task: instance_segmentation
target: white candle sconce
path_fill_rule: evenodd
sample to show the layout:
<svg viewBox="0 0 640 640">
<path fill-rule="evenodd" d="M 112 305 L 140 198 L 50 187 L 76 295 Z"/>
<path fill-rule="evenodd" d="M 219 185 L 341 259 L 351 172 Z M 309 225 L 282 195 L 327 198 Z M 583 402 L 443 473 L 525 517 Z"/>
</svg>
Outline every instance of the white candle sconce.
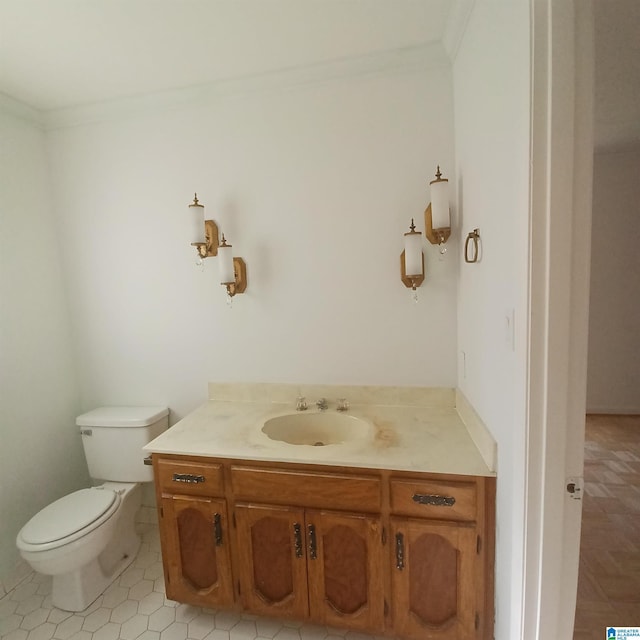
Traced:
<svg viewBox="0 0 640 640">
<path fill-rule="evenodd" d="M 220 242 L 218 225 L 212 219 L 206 219 L 204 206 L 199 201 L 195 193 L 194 200 L 188 207 L 192 229 L 191 234 L 192 240 L 191 245 L 196 248 L 198 255 L 198 264 L 203 264 L 204 259 L 218 256 L 219 262 L 220 284 L 226 287 L 227 295 L 229 300 L 237 294 L 244 293 L 247 287 L 247 274 L 245 261 L 240 257 L 234 257 L 232 253 L 232 245 L 228 244 L 223 233 Z"/>
</svg>

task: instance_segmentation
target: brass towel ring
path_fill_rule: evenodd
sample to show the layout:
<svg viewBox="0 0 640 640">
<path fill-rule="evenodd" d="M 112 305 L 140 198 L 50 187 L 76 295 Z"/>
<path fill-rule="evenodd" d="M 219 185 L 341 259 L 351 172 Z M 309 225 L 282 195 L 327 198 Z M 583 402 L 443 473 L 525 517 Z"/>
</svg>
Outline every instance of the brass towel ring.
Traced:
<svg viewBox="0 0 640 640">
<path fill-rule="evenodd" d="M 477 263 L 479 254 L 478 246 L 478 242 L 480 237 L 479 233 L 479 229 L 474 229 L 474 231 L 469 233 L 466 239 L 465 244 L 464 251 L 465 263 Z M 472 254 L 470 257 L 469 247 L 471 240 L 473 243 L 473 249 Z"/>
</svg>

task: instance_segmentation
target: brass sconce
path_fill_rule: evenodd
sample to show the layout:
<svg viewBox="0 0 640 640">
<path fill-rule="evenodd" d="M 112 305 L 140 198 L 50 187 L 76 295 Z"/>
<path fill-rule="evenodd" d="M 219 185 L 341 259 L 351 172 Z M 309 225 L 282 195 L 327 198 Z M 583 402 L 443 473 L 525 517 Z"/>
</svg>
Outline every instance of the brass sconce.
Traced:
<svg viewBox="0 0 640 640">
<path fill-rule="evenodd" d="M 439 166 L 438 165 L 435 180 L 430 181 L 430 187 L 431 201 L 425 212 L 425 235 L 430 242 L 439 246 L 440 253 L 443 254 L 447 251 L 444 246 L 451 234 L 451 229 L 449 203 L 449 198 L 448 179 L 442 177 Z"/>
<path fill-rule="evenodd" d="M 204 206 L 198 201 L 197 194 L 194 194 L 194 202 L 188 205 L 193 227 L 191 236 L 195 239 L 190 244 L 195 247 L 201 260 L 209 257 L 213 257 L 217 255 L 219 240 L 219 232 L 217 224 L 212 220 L 208 220 L 204 218 Z M 204 242 L 203 239 L 203 229 L 204 231 Z"/>
<path fill-rule="evenodd" d="M 222 241 L 218 248 L 218 254 L 220 261 L 220 283 L 226 287 L 228 297 L 231 298 L 237 294 L 243 293 L 246 289 L 247 284 L 246 265 L 242 258 L 232 256 L 232 245 L 227 244 L 224 234 L 222 234 Z"/>
<path fill-rule="evenodd" d="M 227 244 L 224 234 L 222 234 L 222 242 L 219 241 L 219 230 L 216 221 L 204 219 L 204 206 L 198 201 L 197 194 L 194 194 L 194 200 L 188 207 L 192 224 L 192 236 L 195 240 L 190 244 L 197 249 L 200 265 L 205 258 L 219 256 L 220 282 L 226 289 L 229 300 L 237 294 L 244 293 L 247 287 L 246 264 L 243 259 L 232 255 L 232 245 Z"/>
<path fill-rule="evenodd" d="M 413 298 L 417 303 L 417 288 L 423 283 L 425 275 L 424 262 L 424 255 L 422 249 L 422 233 L 415 228 L 414 220 L 411 219 L 410 231 L 404 234 L 404 250 L 401 255 L 401 279 L 403 283 L 407 288 L 411 288 L 413 293 Z"/>
</svg>

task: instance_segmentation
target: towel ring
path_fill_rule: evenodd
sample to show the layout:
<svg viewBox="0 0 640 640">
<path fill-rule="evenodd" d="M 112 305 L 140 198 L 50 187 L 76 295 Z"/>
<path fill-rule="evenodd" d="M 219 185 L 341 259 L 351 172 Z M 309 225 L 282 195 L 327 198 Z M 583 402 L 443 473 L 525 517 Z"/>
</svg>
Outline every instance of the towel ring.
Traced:
<svg viewBox="0 0 640 640">
<path fill-rule="evenodd" d="M 474 229 L 474 231 L 469 233 L 466 239 L 465 244 L 464 251 L 465 263 L 475 263 L 478 261 L 479 253 L 479 229 Z M 472 241 L 473 245 L 473 249 L 470 256 L 469 248 Z"/>
</svg>

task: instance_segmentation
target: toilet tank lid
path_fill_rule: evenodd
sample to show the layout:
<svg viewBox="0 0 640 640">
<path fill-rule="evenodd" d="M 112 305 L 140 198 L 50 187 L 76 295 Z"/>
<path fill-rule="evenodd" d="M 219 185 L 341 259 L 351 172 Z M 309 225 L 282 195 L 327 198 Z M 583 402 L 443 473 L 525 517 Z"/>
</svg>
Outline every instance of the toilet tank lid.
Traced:
<svg viewBox="0 0 640 640">
<path fill-rule="evenodd" d="M 166 407 L 156 406 L 113 406 L 98 408 L 83 414 L 76 418 L 76 425 L 84 427 L 142 427 L 150 425 L 167 416 L 169 411 Z"/>
</svg>

